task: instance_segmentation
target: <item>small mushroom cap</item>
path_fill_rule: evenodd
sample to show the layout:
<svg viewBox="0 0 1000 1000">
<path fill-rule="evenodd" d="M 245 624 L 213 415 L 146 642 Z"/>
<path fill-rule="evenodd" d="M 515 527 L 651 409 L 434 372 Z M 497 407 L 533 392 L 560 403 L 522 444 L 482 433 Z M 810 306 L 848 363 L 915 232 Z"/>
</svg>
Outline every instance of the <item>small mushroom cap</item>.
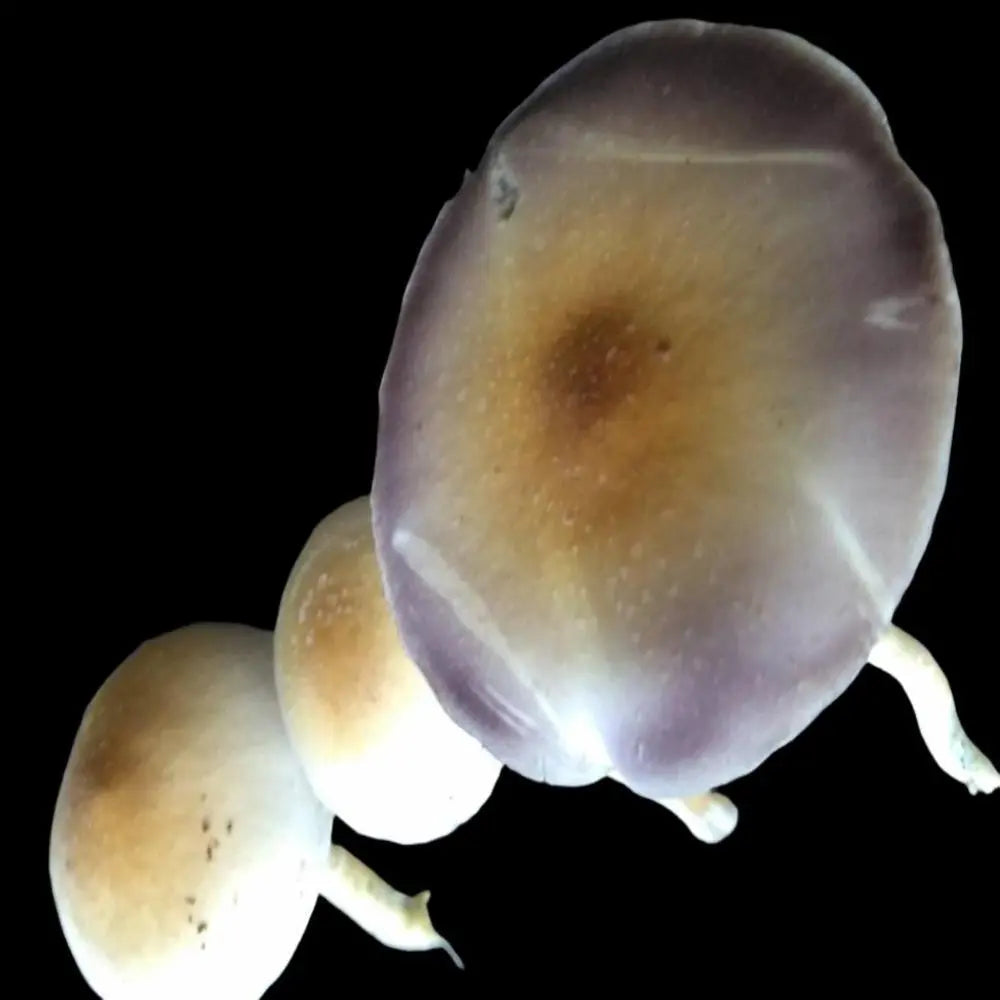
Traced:
<svg viewBox="0 0 1000 1000">
<path fill-rule="evenodd" d="M 77 964 L 92 989 L 105 1000 L 175 1000 L 179 998 L 255 1000 L 277 979 L 295 951 L 317 900 L 318 882 L 328 857 L 333 816 L 317 801 L 286 739 L 274 689 L 271 633 L 240 625 L 199 624 L 147 641 L 109 677 L 87 708 L 74 743 L 57 800 L 50 841 L 50 877 L 60 922 Z"/>
<path fill-rule="evenodd" d="M 275 633 L 275 667 L 279 697 L 291 741 L 316 792 L 336 816 L 364 835 L 406 844 L 426 842 L 446 835 L 474 815 L 490 796 L 502 766 L 444 713 L 425 678 L 405 653 L 384 597 L 372 536 L 370 501 L 364 496 L 339 508 L 317 525 L 291 573 L 281 603 Z"/>
<path fill-rule="evenodd" d="M 659 798 L 693 795 L 747 773 L 804 728 L 856 676 L 915 572 L 944 491 L 962 345 L 958 302 L 936 204 L 900 158 L 878 102 L 851 71 L 803 40 L 773 30 L 677 21 L 640 25 L 609 36 L 548 79 L 497 131 L 481 164 L 439 216 L 411 276 L 383 383 L 373 503 L 377 551 L 402 639 L 452 717 L 508 766 L 531 778 L 578 785 L 616 772 L 637 792 Z"/>
</svg>

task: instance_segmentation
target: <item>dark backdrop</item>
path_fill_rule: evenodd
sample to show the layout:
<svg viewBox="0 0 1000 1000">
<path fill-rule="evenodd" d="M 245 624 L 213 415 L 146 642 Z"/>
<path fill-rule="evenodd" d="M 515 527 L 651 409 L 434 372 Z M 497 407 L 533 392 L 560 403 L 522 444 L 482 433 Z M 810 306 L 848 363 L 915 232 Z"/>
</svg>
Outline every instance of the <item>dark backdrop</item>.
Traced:
<svg viewBox="0 0 1000 1000">
<path fill-rule="evenodd" d="M 992 479 L 996 460 L 995 61 L 983 25 L 944 13 L 881 20 L 836 4 L 799 15 L 751 4 L 702 4 L 700 8 L 618 4 L 599 16 L 567 7 L 477 5 L 453 14 L 396 14 L 380 4 L 339 14 L 153 13 L 5 23 L 6 45 L 24 59 L 8 97 L 26 116 L 32 140 L 8 147 L 35 182 L 6 194 L 29 210 L 32 227 L 21 256 L 39 280 L 28 312 L 8 328 L 33 359 L 7 372 L 14 391 L 26 392 L 10 437 L 28 472 L 16 484 L 41 520 L 27 540 L 41 577 L 31 599 L 43 622 L 29 646 L 26 674 L 42 682 L 43 728 L 32 752 L 33 840 L 27 852 L 38 984 L 67 998 L 88 996 L 60 934 L 46 878 L 47 827 L 65 760 L 84 706 L 107 674 L 144 639 L 196 620 L 234 620 L 270 628 L 287 573 L 315 522 L 369 487 L 374 453 L 378 386 L 406 280 L 432 222 L 503 117 L 549 73 L 609 31 L 643 19 L 690 15 L 786 28 L 827 49 L 858 72 L 884 104 L 903 155 L 939 200 L 965 313 L 965 354 L 950 483 L 930 547 L 896 620 L 927 643 L 947 669 L 968 733 L 998 760 Z M 348 989 L 449 989 L 557 990 L 572 975 L 611 975 L 613 988 L 717 993 L 732 976 L 751 987 L 811 993 L 840 971 L 865 988 L 876 978 L 942 971 L 975 982 L 996 946 L 998 803 L 970 795 L 932 764 L 903 695 L 889 677 L 870 669 L 798 739 L 729 790 L 742 811 L 738 831 L 722 846 L 699 845 L 670 814 L 608 782 L 577 791 L 537 786 L 506 772 L 483 811 L 446 841 L 412 849 L 363 840 L 338 824 L 337 837 L 405 891 L 433 888 L 433 917 L 468 962 L 463 979 L 441 952 L 413 955 L 385 950 L 321 901 L 298 953 L 269 998 L 312 997 Z"/>
</svg>

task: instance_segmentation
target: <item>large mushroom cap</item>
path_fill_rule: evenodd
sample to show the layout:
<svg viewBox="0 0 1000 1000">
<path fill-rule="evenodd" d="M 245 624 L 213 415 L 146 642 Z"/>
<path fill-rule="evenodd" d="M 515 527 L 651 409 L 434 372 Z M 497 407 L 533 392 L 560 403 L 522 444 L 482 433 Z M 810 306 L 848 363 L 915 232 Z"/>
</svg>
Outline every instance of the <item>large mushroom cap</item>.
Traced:
<svg viewBox="0 0 1000 1000">
<path fill-rule="evenodd" d="M 50 843 L 50 876 L 60 921 L 74 958 L 90 986 L 105 1000 L 257 1000 L 291 960 L 316 903 L 319 881 L 328 861 L 333 816 L 317 801 L 286 739 L 274 689 L 271 633 L 244 626 L 214 624 L 187 627 L 145 643 L 110 676 L 87 708 L 71 752 L 57 801 Z"/>
<path fill-rule="evenodd" d="M 424 842 L 444 836 L 473 816 L 490 796 L 502 766 L 444 713 L 423 675 L 405 653 L 385 599 L 372 537 L 370 500 L 364 496 L 335 510 L 316 527 L 292 570 L 283 595 L 275 631 L 275 667 L 279 697 L 291 741 L 316 792 L 336 816 L 364 835 L 406 844 Z"/>
<path fill-rule="evenodd" d="M 384 380 L 373 501 L 378 554 L 402 638 L 451 716 L 505 763 L 530 778 L 576 785 L 617 771 L 636 791 L 655 797 L 692 795 L 746 773 L 805 727 L 857 674 L 916 570 L 943 492 L 953 423 L 961 342 L 959 309 L 936 204 L 899 157 L 880 106 L 852 72 L 801 39 L 770 30 L 679 21 L 635 26 L 599 42 L 545 82 L 498 130 L 480 166 L 440 215 L 411 276 Z"/>
</svg>

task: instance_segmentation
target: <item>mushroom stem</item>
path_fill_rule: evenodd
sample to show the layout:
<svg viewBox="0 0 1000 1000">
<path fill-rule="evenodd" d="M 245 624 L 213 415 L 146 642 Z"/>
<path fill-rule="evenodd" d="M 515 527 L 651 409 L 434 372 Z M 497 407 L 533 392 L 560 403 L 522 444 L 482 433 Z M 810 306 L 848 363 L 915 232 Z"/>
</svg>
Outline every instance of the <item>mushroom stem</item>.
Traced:
<svg viewBox="0 0 1000 1000">
<path fill-rule="evenodd" d="M 970 740 L 959 721 L 950 685 L 943 671 L 929 651 L 918 641 L 897 626 L 891 626 L 871 651 L 868 662 L 894 677 L 902 687 L 913 708 L 921 734 L 928 749 L 939 767 L 947 774 L 966 785 L 972 795 L 981 792 L 989 793 L 1000 787 L 1000 776 L 991 762 Z"/>
<path fill-rule="evenodd" d="M 738 818 L 738 810 L 734 803 L 726 796 L 717 792 L 709 792 L 705 794 L 683 798 L 664 798 L 657 801 L 681 820 L 698 840 L 710 844 L 717 843 L 729 836 L 735 828 Z"/>
<path fill-rule="evenodd" d="M 449 943 L 433 927 L 428 908 L 430 892 L 425 891 L 411 897 L 395 889 L 343 847 L 331 845 L 328 865 L 320 879 L 320 894 L 368 933 L 388 947 L 409 951 L 423 951 L 441 947 L 459 968 L 464 968 L 462 961 Z"/>
</svg>

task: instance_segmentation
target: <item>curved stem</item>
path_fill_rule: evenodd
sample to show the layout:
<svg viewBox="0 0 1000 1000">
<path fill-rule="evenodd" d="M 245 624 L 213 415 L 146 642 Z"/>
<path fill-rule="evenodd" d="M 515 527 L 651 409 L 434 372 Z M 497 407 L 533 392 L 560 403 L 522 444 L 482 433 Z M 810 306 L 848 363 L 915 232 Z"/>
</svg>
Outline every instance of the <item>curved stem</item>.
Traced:
<svg viewBox="0 0 1000 1000">
<path fill-rule="evenodd" d="M 319 892 L 329 902 L 384 945 L 400 950 L 421 951 L 442 948 L 460 969 L 465 967 L 452 947 L 433 927 L 428 910 L 429 890 L 411 897 L 395 889 L 348 851 L 338 845 L 332 845 L 327 866 L 321 874 Z"/>
<path fill-rule="evenodd" d="M 989 793 L 1000 787 L 1000 776 L 991 762 L 969 739 L 960 722 L 949 683 L 943 671 L 929 651 L 919 642 L 897 626 L 892 625 L 869 654 L 869 663 L 894 677 L 902 687 L 911 704 L 923 739 L 934 760 L 944 772 L 966 785 L 972 794 L 979 792 Z"/>
</svg>

